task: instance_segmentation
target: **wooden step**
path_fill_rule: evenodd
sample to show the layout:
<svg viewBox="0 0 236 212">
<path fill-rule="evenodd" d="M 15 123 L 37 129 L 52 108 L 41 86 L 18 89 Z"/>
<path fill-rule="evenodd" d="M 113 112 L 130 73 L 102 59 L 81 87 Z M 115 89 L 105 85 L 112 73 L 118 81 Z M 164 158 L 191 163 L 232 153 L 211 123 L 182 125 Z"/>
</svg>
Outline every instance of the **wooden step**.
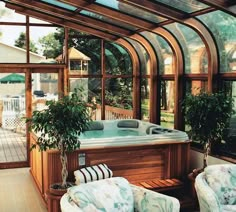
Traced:
<svg viewBox="0 0 236 212">
<path fill-rule="evenodd" d="M 131 182 L 132 184 L 148 189 L 156 191 L 158 191 L 175 190 L 179 188 L 183 188 L 184 184 L 183 182 L 178 179 L 172 178 L 174 179 L 162 179 L 164 180 L 158 179 L 154 179 L 138 182 Z"/>
</svg>

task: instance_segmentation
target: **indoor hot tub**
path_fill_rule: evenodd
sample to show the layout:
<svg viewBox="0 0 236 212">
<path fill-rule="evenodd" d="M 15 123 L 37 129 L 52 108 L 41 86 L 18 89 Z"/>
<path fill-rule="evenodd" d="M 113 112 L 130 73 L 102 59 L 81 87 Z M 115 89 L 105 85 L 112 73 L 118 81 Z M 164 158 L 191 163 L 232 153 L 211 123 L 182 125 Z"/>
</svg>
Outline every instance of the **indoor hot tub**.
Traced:
<svg viewBox="0 0 236 212">
<path fill-rule="evenodd" d="M 189 162 L 190 142 L 186 133 L 178 130 L 164 128 L 158 125 L 133 119 L 127 120 L 109 120 L 92 122 L 87 131 L 86 131 L 78 137 L 81 143 L 80 149 L 67 154 L 68 166 L 68 181 L 75 181 L 74 175 L 74 171 L 82 167 L 105 163 L 113 172 L 113 176 L 123 176 L 131 182 L 142 181 L 150 178 L 161 179 L 169 179 L 174 178 L 179 179 L 186 175 L 190 172 L 189 167 Z M 61 170 L 60 153 L 55 150 L 51 150 L 39 152 L 36 148 L 30 152 L 30 169 L 33 177 L 43 197 L 47 199 L 45 194 L 48 189 L 50 184 L 61 181 Z M 37 139 L 37 135 L 31 133 L 30 141 L 32 145 Z"/>
<path fill-rule="evenodd" d="M 175 142 L 185 142 L 189 140 L 188 135 L 184 132 L 172 129 L 164 128 L 159 125 L 154 124 L 134 119 L 125 119 L 123 120 L 110 120 L 96 121 L 91 123 L 90 128 L 79 136 L 79 140 L 81 141 L 81 149 L 90 147 L 101 146 L 105 147 L 110 146 L 118 146 L 137 145 L 148 144 L 152 145 L 158 142 L 161 143 L 170 142 L 168 143 Z"/>
</svg>

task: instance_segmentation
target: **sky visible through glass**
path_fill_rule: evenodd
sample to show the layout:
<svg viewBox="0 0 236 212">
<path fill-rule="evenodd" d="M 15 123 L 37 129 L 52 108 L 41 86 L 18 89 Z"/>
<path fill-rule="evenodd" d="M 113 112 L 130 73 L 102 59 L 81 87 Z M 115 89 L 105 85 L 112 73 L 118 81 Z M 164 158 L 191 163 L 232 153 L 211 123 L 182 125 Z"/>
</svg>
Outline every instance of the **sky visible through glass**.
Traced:
<svg viewBox="0 0 236 212">
<path fill-rule="evenodd" d="M 116 0 L 96 0 L 96 3 L 98 3 L 112 8 L 117 9 L 118 9 L 118 1 Z"/>
<path fill-rule="evenodd" d="M 4 26 L 0 26 L 0 31 L 2 34 L 2 38 L 0 35 L 0 42 L 10 45 L 14 45 L 15 41 L 19 36 L 19 35 L 22 31 L 22 28 L 26 29 L 24 28 L 26 27 L 12 27 L 11 31 L 10 29 Z M 10 20 L 13 22 L 20 22 L 25 23 L 26 19 L 24 15 L 21 15 L 16 13 L 12 10 L 5 8 L 5 4 L 2 2 L 0 2 L 0 10 L 4 9 L 8 11 L 6 14 L 6 16 L 0 17 L 0 20 L 3 21 L 6 19 Z M 55 27 L 40 27 L 40 30 L 35 30 L 30 33 L 31 35 L 31 39 L 35 42 L 37 42 L 39 38 L 44 36 L 50 33 L 55 31 Z M 13 30 L 14 28 L 14 32 Z"/>
</svg>

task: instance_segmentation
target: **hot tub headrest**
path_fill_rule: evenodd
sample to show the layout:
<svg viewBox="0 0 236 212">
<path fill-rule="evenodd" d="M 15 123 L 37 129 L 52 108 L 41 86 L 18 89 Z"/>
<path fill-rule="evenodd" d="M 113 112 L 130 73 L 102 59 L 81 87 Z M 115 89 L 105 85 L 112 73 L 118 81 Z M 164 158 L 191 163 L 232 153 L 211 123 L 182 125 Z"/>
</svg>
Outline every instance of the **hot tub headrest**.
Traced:
<svg viewBox="0 0 236 212">
<path fill-rule="evenodd" d="M 148 126 L 146 130 L 146 134 L 152 134 L 152 129 L 156 128 L 156 125 L 152 125 Z"/>
<path fill-rule="evenodd" d="M 139 126 L 139 122 L 136 120 L 122 120 L 117 123 L 117 127 L 122 128 L 138 128 Z"/>
<path fill-rule="evenodd" d="M 104 128 L 104 126 L 102 122 L 95 121 L 91 121 L 93 122 L 90 122 L 88 128 L 87 127 L 86 131 L 97 130 L 103 130 Z"/>
</svg>

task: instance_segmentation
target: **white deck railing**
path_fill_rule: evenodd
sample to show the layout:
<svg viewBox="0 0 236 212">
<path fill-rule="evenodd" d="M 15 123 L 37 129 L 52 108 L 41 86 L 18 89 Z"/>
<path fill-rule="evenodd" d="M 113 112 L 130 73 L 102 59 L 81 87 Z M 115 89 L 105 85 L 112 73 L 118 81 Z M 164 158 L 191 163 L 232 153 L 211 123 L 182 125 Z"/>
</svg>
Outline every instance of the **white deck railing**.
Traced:
<svg viewBox="0 0 236 212">
<path fill-rule="evenodd" d="M 25 108 L 25 98 L 1 98 L 0 101 L 0 126 L 7 129 L 15 129 L 18 127 L 24 127 L 25 123 L 22 117 L 24 117 L 26 113 Z M 133 112 L 134 111 L 125 109 L 114 107 L 107 105 L 105 107 L 105 116 L 106 120 L 119 119 L 129 119 L 133 118 Z M 45 103 L 47 99 L 45 98 L 41 98 L 43 99 L 38 99 L 33 101 L 32 106 L 33 106 L 33 110 L 40 110 L 45 108 Z M 101 106 L 97 104 L 97 108 L 93 113 L 93 119 L 96 120 L 101 120 Z"/>
<path fill-rule="evenodd" d="M 17 113 L 18 113 L 22 111 L 25 111 L 25 98 L 2 98 L 1 101 L 2 99 L 3 108 L 3 112 L 12 113 L 10 112 Z"/>
<path fill-rule="evenodd" d="M 25 114 L 25 98 L 17 97 L 18 98 L 10 97 L 0 98 L 1 107 L 0 105 L 0 124 L 3 128 L 8 129 L 15 129 L 18 127 L 22 128 L 25 124 L 22 118 Z"/>
<path fill-rule="evenodd" d="M 121 119 L 132 119 L 133 117 L 133 110 L 129 110 L 115 107 L 107 105 L 105 105 L 105 118 L 106 120 Z M 97 105 L 97 107 L 95 111 L 92 113 L 94 114 L 93 117 L 94 120 L 101 120 L 101 105 Z"/>
</svg>

